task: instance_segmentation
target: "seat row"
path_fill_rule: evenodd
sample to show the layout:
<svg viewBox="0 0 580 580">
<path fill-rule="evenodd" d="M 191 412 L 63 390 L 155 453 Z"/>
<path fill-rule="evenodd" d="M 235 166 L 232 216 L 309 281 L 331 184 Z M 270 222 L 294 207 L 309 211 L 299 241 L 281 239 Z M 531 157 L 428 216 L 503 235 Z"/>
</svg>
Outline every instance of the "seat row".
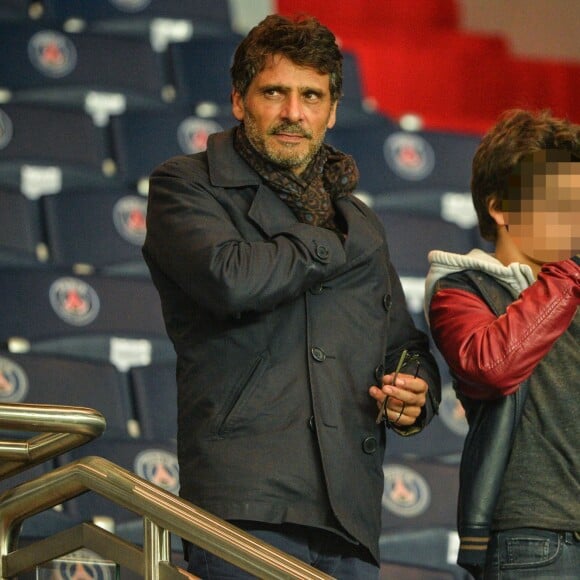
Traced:
<svg viewBox="0 0 580 580">
<path fill-rule="evenodd" d="M 456 0 L 413 0 L 406 2 L 390 0 L 370 4 L 361 0 L 339 0 L 331 6 L 323 1 L 297 0 L 276 0 L 278 13 L 288 15 L 303 11 L 314 15 L 332 28 L 344 49 L 353 52 L 359 59 L 365 95 L 376 102 L 378 110 L 392 118 L 398 119 L 411 113 L 420 117 L 425 127 L 480 134 L 488 129 L 503 110 L 511 108 L 550 108 L 556 115 L 572 118 L 580 117 L 580 64 L 576 62 L 559 62 L 522 58 L 512 52 L 507 39 L 497 34 L 469 32 L 460 28 L 460 3 Z"/>
</svg>

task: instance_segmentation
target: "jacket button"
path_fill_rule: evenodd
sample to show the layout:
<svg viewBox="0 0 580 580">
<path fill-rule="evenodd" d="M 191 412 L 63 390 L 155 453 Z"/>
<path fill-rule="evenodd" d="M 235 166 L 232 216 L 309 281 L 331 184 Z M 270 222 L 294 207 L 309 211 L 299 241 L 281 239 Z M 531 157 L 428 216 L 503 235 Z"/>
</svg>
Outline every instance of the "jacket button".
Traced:
<svg viewBox="0 0 580 580">
<path fill-rule="evenodd" d="M 390 310 L 392 303 L 392 298 L 390 294 L 385 294 L 383 297 L 383 304 L 384 308 L 387 312 Z"/>
<path fill-rule="evenodd" d="M 323 285 L 320 283 L 311 288 L 310 289 L 311 294 L 317 295 L 323 293 L 324 289 Z"/>
<path fill-rule="evenodd" d="M 311 416 L 308 420 L 308 427 L 312 432 L 316 432 L 316 427 L 315 420 L 314 416 Z"/>
<path fill-rule="evenodd" d="M 371 436 L 369 436 L 364 439 L 362 443 L 362 447 L 363 451 L 367 454 L 373 454 L 376 452 L 377 448 L 377 442 L 375 437 Z"/>
<path fill-rule="evenodd" d="M 378 382 L 378 386 L 382 387 L 382 381 L 385 374 L 385 370 L 384 365 L 381 364 L 376 367 L 375 372 L 375 378 Z"/>
<path fill-rule="evenodd" d="M 318 347 L 313 347 L 311 350 L 312 357 L 318 362 L 322 362 L 326 359 L 326 355 L 324 351 Z"/>
<path fill-rule="evenodd" d="M 317 245 L 315 252 L 317 257 L 322 260 L 327 260 L 329 256 L 329 252 L 328 248 L 324 245 L 319 245 L 318 247 Z"/>
</svg>

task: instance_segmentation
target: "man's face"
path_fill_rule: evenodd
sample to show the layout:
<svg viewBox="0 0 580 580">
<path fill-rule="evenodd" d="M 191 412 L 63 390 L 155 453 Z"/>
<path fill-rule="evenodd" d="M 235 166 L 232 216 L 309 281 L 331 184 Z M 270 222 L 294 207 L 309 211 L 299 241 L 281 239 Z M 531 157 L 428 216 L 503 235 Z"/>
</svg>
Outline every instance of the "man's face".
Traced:
<svg viewBox="0 0 580 580">
<path fill-rule="evenodd" d="M 253 78 L 244 97 L 235 90 L 232 96 L 234 117 L 244 123 L 246 135 L 254 147 L 265 157 L 274 163 L 297 174 L 301 174 L 316 154 L 323 142 L 327 128 L 333 127 L 336 119 L 336 102 L 332 103 L 330 96 L 330 78 L 328 74 L 321 74 L 313 68 L 298 66 L 288 59 L 279 55 L 269 57 L 265 68 Z"/>
<path fill-rule="evenodd" d="M 523 253 L 535 262 L 547 262 L 565 259 L 580 252 L 580 163 L 568 163 L 564 162 L 552 163 L 548 162 L 541 166 L 533 165 L 533 185 L 523 188 L 521 195 L 521 205 L 517 211 L 507 211 L 506 219 L 508 224 L 510 237 Z"/>
</svg>

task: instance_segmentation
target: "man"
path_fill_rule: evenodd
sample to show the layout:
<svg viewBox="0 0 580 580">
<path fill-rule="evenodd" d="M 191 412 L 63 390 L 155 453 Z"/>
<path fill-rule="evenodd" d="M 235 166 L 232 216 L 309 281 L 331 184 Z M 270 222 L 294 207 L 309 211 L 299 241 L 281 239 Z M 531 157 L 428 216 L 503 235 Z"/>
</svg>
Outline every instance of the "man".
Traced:
<svg viewBox="0 0 580 580">
<path fill-rule="evenodd" d="M 399 279 L 391 265 L 383 228 L 376 216 L 352 194 L 359 176 L 353 159 L 324 144 L 325 131 L 335 123 L 342 82 L 341 55 L 331 32 L 312 18 L 295 21 L 271 15 L 252 30 L 236 51 L 232 68 L 232 110 L 240 126 L 210 137 L 207 152 L 166 161 L 151 176 L 145 256 L 161 297 L 167 329 L 177 354 L 181 496 L 314 566 L 340 578 L 376 578 L 378 573 L 383 454 L 386 443 L 385 422 L 404 435 L 421 430 L 432 418 L 440 397 L 439 376 L 425 336 L 416 330 L 407 311 Z M 189 570 L 205 578 L 248 578 L 244 573 L 192 545 L 189 549 Z M 394 386 L 392 372 L 403 350 L 420 357 L 403 368 Z M 385 421 L 377 421 L 377 408 L 385 411 Z"/>
<path fill-rule="evenodd" d="M 580 567 L 580 348 L 580 320 L 578 314 L 580 293 L 580 126 L 551 116 L 549 112 L 533 113 L 516 110 L 507 112 L 482 140 L 473 160 L 472 193 L 482 236 L 495 244 L 495 256 L 476 249 L 464 256 L 437 251 L 430 253 L 431 270 L 426 283 L 426 306 L 433 335 L 455 378 L 457 394 L 465 407 L 470 428 L 465 444 L 461 467 L 458 524 L 461 541 L 459 563 L 478 577 L 489 579 L 550 578 L 578 578 Z"/>
</svg>

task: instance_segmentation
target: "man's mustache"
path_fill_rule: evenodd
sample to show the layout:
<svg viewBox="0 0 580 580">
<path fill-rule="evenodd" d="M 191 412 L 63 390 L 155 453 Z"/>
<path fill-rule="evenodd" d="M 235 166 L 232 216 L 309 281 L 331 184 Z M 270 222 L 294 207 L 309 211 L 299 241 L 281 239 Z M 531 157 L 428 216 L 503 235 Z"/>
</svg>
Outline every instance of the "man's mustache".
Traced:
<svg viewBox="0 0 580 580">
<path fill-rule="evenodd" d="M 300 124 L 288 123 L 282 123 L 270 129 L 268 133 L 271 135 L 281 134 L 279 133 L 291 134 L 301 136 L 311 140 L 312 137 L 312 133 L 304 129 Z"/>
</svg>

